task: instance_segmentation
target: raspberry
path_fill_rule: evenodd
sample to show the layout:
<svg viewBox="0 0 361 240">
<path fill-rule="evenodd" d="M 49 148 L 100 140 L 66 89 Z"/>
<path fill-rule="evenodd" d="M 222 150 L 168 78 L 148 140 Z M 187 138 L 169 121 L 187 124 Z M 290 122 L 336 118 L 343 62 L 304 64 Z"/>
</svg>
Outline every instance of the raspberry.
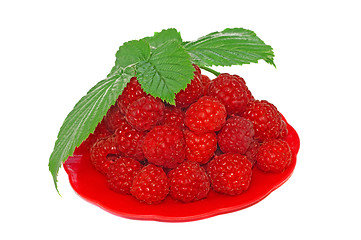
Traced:
<svg viewBox="0 0 361 240">
<path fill-rule="evenodd" d="M 104 116 L 104 121 L 107 128 L 110 132 L 114 133 L 115 130 L 119 128 L 124 126 L 127 123 L 124 116 L 116 105 L 113 105 L 108 111 L 105 117 Z"/>
<path fill-rule="evenodd" d="M 211 83 L 211 82 L 210 78 L 206 75 L 201 75 L 201 81 L 203 86 L 204 94 L 205 95 L 207 95 L 208 94 L 208 90 L 209 86 Z"/>
<path fill-rule="evenodd" d="M 216 78 L 215 78 L 209 86 L 208 91 L 208 95 L 216 97 L 221 103 L 225 105 L 228 115 L 236 114 L 237 115 L 241 115 L 246 108 L 249 101 L 246 90 L 242 85 L 240 81 L 240 77 L 236 75 L 225 74 L 221 74 Z"/>
<path fill-rule="evenodd" d="M 177 93 L 175 98 L 176 106 L 179 107 L 185 108 L 189 106 L 191 104 L 195 102 L 202 96 L 203 96 L 203 87 L 202 82 L 200 78 L 200 73 L 199 75 L 196 71 L 193 79 L 192 79 L 190 84 L 188 84 L 186 88 L 178 93 Z"/>
<path fill-rule="evenodd" d="M 103 174 L 106 174 L 109 170 L 110 165 L 114 162 L 116 156 L 120 154 L 116 147 L 116 145 L 113 137 L 112 136 L 110 137 L 104 138 L 97 140 L 95 144 L 92 147 L 90 151 L 90 158 L 92 163 L 96 170 Z"/>
<path fill-rule="evenodd" d="M 247 150 L 245 154 L 248 160 L 252 163 L 252 168 L 255 165 L 256 161 L 256 157 L 258 150 L 260 146 L 260 144 L 257 140 L 253 140 L 250 144 L 248 149 Z"/>
<path fill-rule="evenodd" d="M 184 118 L 185 118 L 185 114 L 182 110 L 181 108 L 172 106 L 166 106 L 165 108 L 163 120 L 161 121 L 160 125 L 166 125 L 178 128 L 182 130 L 185 129 Z"/>
<path fill-rule="evenodd" d="M 114 191 L 119 193 L 130 194 L 130 188 L 131 188 L 134 176 L 142 167 L 142 164 L 135 160 L 131 158 L 119 157 L 111 166 L 110 164 L 109 170 L 106 176 L 107 178 L 107 183 L 109 188 Z"/>
<path fill-rule="evenodd" d="M 244 117 L 252 122 L 255 132 L 255 139 L 262 141 L 273 138 L 280 138 L 283 125 L 281 116 L 276 107 L 272 104 L 267 101 L 263 100 L 260 101 L 258 100 L 250 102 L 247 108 L 242 117 Z"/>
<path fill-rule="evenodd" d="M 169 181 L 165 173 L 162 168 L 151 164 L 149 164 L 141 169 L 135 176 L 133 180 L 132 186 L 130 191 L 133 196 L 139 200 L 145 202 L 149 204 L 155 204 L 159 203 L 164 199 L 165 199 L 169 192 Z"/>
<path fill-rule="evenodd" d="M 211 184 L 214 191 L 230 195 L 236 195 L 241 193 L 247 190 L 250 184 L 252 174 L 250 161 L 243 155 L 236 153 L 227 153 L 215 157 L 210 161 L 207 168 L 207 172 L 210 179 Z"/>
<path fill-rule="evenodd" d="M 97 126 L 95 129 L 93 134 L 96 139 L 105 138 L 111 135 L 111 134 L 107 128 L 104 120 L 102 120 Z"/>
<path fill-rule="evenodd" d="M 125 116 L 127 121 L 131 125 L 135 128 L 142 131 L 150 130 L 154 126 L 163 118 L 165 105 L 163 103 L 159 98 L 155 98 L 149 95 L 144 97 L 140 98 L 132 103 L 128 108 Z"/>
<path fill-rule="evenodd" d="M 130 104 L 142 97 L 146 96 L 146 93 L 142 90 L 141 86 L 137 80 L 136 77 L 133 77 L 124 89 L 122 93 L 118 98 L 117 101 L 117 105 L 120 110 L 123 114 L 125 114 L 127 109 Z"/>
<path fill-rule="evenodd" d="M 216 150 L 217 150 L 217 138 L 215 133 L 214 132 L 206 133 L 197 133 L 187 130 L 184 133 L 186 145 L 186 159 L 192 161 L 197 162 L 200 164 L 204 164 L 208 162 L 214 155 Z"/>
<path fill-rule="evenodd" d="M 279 173 L 284 171 L 288 167 L 291 162 L 291 158 L 292 154 L 289 146 L 287 142 L 279 139 L 273 139 L 265 142 L 260 146 L 258 152 L 256 156 L 257 166 L 260 170 L 267 172 Z"/>
<path fill-rule="evenodd" d="M 227 113 L 224 105 L 219 102 L 216 98 L 208 96 L 203 96 L 205 97 L 200 98 L 197 102 L 191 105 L 186 112 L 185 117 L 185 123 L 188 128 L 193 131 L 198 132 L 211 132 L 220 130 L 226 120 Z"/>
<path fill-rule="evenodd" d="M 172 127 L 165 125 L 157 126 L 150 131 L 145 137 L 143 145 L 143 149 L 145 157 L 150 163 L 168 168 L 172 168 L 176 167 L 179 163 L 183 162 L 185 158 L 185 144 L 183 135 L 182 131 L 177 128 Z"/>
<path fill-rule="evenodd" d="M 132 127 L 128 125 L 127 127 L 117 129 L 115 132 L 115 140 L 117 148 L 123 155 L 127 157 L 131 157 L 139 161 L 145 160 L 144 159 L 144 154 L 142 148 L 143 143 L 144 139 L 146 133 L 133 128 Z"/>
<path fill-rule="evenodd" d="M 253 140 L 254 133 L 253 124 L 248 120 L 239 116 L 235 116 L 228 119 L 218 135 L 218 144 L 222 152 L 226 153 L 230 152 L 231 153 L 237 153 L 244 154 L 248 149 L 250 144 Z"/>
<path fill-rule="evenodd" d="M 190 202 L 199 200 L 207 197 L 208 193 L 210 189 L 210 183 L 207 175 L 204 169 L 198 163 L 190 161 L 185 161 L 174 169 L 169 172 L 168 174 L 170 185 L 170 196 L 174 199 L 184 202 Z"/>
</svg>

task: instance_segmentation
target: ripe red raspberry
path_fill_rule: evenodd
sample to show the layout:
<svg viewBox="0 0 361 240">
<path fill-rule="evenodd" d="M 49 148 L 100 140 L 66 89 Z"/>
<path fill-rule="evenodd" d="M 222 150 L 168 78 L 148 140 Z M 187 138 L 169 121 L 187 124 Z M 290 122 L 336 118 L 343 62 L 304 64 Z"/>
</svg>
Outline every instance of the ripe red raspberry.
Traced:
<svg viewBox="0 0 361 240">
<path fill-rule="evenodd" d="M 179 163 L 183 162 L 185 158 L 185 143 L 182 131 L 177 128 L 172 127 L 165 125 L 157 126 L 150 131 L 145 137 L 143 145 L 143 149 L 145 157 L 150 163 L 168 168 L 172 168 L 176 167 Z"/>
<path fill-rule="evenodd" d="M 253 125 L 250 121 L 242 117 L 236 116 L 227 119 L 226 123 L 218 134 L 218 144 L 222 152 L 226 153 L 230 152 L 231 153 L 236 153 L 245 154 L 250 145 L 253 140 L 254 133 Z"/>
<path fill-rule="evenodd" d="M 239 79 L 240 77 L 236 75 L 225 74 L 221 74 L 216 78 L 215 78 L 209 86 L 208 91 L 208 95 L 216 97 L 226 108 L 228 115 L 236 114 L 237 115 L 241 115 L 244 111 L 249 101 L 246 90 L 242 85 Z"/>
<path fill-rule="evenodd" d="M 186 112 L 185 117 L 185 123 L 188 128 L 193 131 L 198 132 L 212 132 L 220 130 L 224 124 L 226 120 L 227 114 L 226 110 L 223 104 L 220 103 L 216 98 L 208 96 L 203 96 L 205 97 L 200 98 L 197 102 L 191 105 Z"/>
<path fill-rule="evenodd" d="M 123 156 L 127 157 L 131 157 L 139 161 L 145 160 L 144 159 L 144 155 L 142 147 L 143 145 L 144 138 L 146 133 L 133 128 L 132 127 L 128 125 L 127 127 L 120 128 L 115 131 L 115 135 L 114 136 L 117 148 L 122 154 Z"/>
<path fill-rule="evenodd" d="M 257 155 L 256 154 L 257 167 L 263 171 L 268 172 L 278 173 L 282 172 L 289 166 L 291 162 L 291 158 L 292 154 L 289 146 L 287 142 L 279 139 L 273 139 L 265 142 L 260 146 Z"/>
<path fill-rule="evenodd" d="M 193 79 L 192 79 L 190 84 L 188 84 L 186 88 L 177 93 L 175 97 L 176 106 L 179 107 L 185 108 L 187 107 L 191 104 L 195 102 L 202 96 L 203 96 L 203 87 L 199 74 L 196 74 L 196 71 Z"/>
<path fill-rule="evenodd" d="M 120 153 L 117 149 L 116 146 L 114 139 L 111 135 L 110 137 L 104 138 L 97 140 L 95 144 L 92 147 L 90 151 L 90 158 L 92 163 L 96 170 L 103 174 L 106 174 L 109 170 L 110 165 L 113 163 L 116 158 Z"/>
<path fill-rule="evenodd" d="M 97 127 L 95 129 L 93 134 L 96 139 L 105 138 L 111 135 L 111 132 L 107 129 L 104 119 L 97 125 Z"/>
<path fill-rule="evenodd" d="M 201 75 L 201 81 L 203 86 L 204 94 L 205 95 L 207 95 L 208 94 L 208 90 L 209 86 L 211 83 L 211 82 L 210 78 L 206 75 Z"/>
<path fill-rule="evenodd" d="M 168 174 L 170 185 L 170 196 L 174 199 L 184 202 L 190 202 L 199 200 L 207 197 L 208 193 L 210 189 L 210 183 L 207 175 L 204 168 L 201 167 L 198 163 L 190 161 L 185 161 L 174 169 L 169 172 Z"/>
<path fill-rule="evenodd" d="M 143 131 L 150 130 L 154 126 L 160 121 L 162 120 L 164 113 L 164 109 L 165 107 L 163 102 L 159 98 L 155 98 L 152 96 L 148 95 L 137 100 L 132 103 L 128 108 L 125 116 L 128 123 L 138 130 Z"/>
<path fill-rule="evenodd" d="M 107 129 L 104 119 L 97 125 L 97 127 L 95 129 L 93 134 L 97 139 L 104 138 L 108 137 L 108 136 L 112 135 L 110 131 Z"/>
<path fill-rule="evenodd" d="M 118 98 L 117 101 L 117 105 L 120 110 L 123 114 L 125 114 L 127 109 L 130 104 L 142 97 L 146 96 L 146 93 L 142 90 L 141 86 L 137 80 L 136 77 L 133 77 L 124 89 L 122 93 Z"/>
<path fill-rule="evenodd" d="M 160 125 L 166 125 L 178 128 L 182 130 L 185 129 L 184 118 L 185 118 L 185 114 L 182 110 L 181 108 L 173 106 L 167 106 L 165 107 L 164 116 L 161 122 L 160 121 Z"/>
<path fill-rule="evenodd" d="M 131 189 L 131 194 L 136 198 L 141 201 L 143 201 L 149 204 L 155 204 L 159 203 L 166 198 L 169 192 L 169 181 L 165 173 L 162 168 L 151 164 L 149 164 L 141 169 L 134 177 Z"/>
<path fill-rule="evenodd" d="M 257 140 L 253 140 L 250 144 L 250 145 L 245 154 L 248 160 L 252 163 L 252 168 L 255 165 L 256 161 L 256 157 L 258 150 L 260 146 L 260 144 Z"/>
<path fill-rule="evenodd" d="M 132 158 L 119 157 L 113 164 L 110 165 L 109 170 L 106 176 L 107 178 L 107 184 L 110 189 L 114 191 L 119 193 L 130 194 L 130 189 L 132 185 L 133 179 L 136 173 L 142 168 L 142 164 Z"/>
<path fill-rule="evenodd" d="M 184 132 L 186 147 L 186 159 L 192 161 L 197 162 L 200 164 L 204 164 L 208 162 L 214 155 L 216 150 L 217 150 L 217 138 L 215 133 L 214 132 L 206 133 L 196 133 L 189 130 L 185 130 Z"/>
<path fill-rule="evenodd" d="M 211 182 L 212 187 L 214 191 L 230 195 L 236 195 L 241 193 L 247 190 L 250 184 L 252 174 L 251 165 L 250 161 L 243 155 L 236 153 L 227 153 L 215 157 L 210 161 L 207 168 L 207 172 Z"/>
<path fill-rule="evenodd" d="M 115 105 L 113 105 L 108 111 L 104 119 L 105 124 L 110 132 L 114 133 L 115 130 L 127 124 L 126 119 L 125 121 L 125 116 L 120 112 L 119 108 Z"/>
<path fill-rule="evenodd" d="M 255 131 L 255 139 L 262 141 L 273 138 L 279 138 L 281 135 L 282 125 L 283 127 L 282 119 L 280 114 L 275 106 L 267 101 L 263 100 L 259 101 L 259 100 L 251 101 L 246 110 L 242 116 L 249 120 L 253 123 L 253 127 Z"/>
</svg>

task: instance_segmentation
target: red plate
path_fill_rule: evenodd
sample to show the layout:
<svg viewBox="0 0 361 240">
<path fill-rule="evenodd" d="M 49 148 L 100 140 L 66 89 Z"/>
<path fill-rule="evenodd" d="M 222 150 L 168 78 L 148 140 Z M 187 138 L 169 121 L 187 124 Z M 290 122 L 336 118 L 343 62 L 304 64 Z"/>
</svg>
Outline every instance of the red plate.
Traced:
<svg viewBox="0 0 361 240">
<path fill-rule="evenodd" d="M 297 132 L 287 123 L 289 133 L 286 139 L 290 146 L 293 154 L 292 164 L 281 174 L 263 173 L 255 167 L 253 170 L 252 180 L 249 189 L 245 192 L 236 196 L 230 196 L 217 193 L 211 190 L 208 197 L 202 200 L 190 203 L 181 203 L 168 197 L 161 204 L 155 205 L 150 205 L 140 202 L 132 196 L 120 194 L 114 192 L 107 188 L 105 177 L 96 171 L 91 164 L 88 154 L 78 155 L 71 157 L 64 163 L 64 167 L 68 175 L 71 186 L 81 197 L 93 204 L 98 206 L 107 211 L 118 216 L 134 219 L 174 222 L 192 221 L 206 218 L 243 209 L 259 202 L 288 180 L 292 174 L 296 164 L 296 158 L 300 145 L 300 141 Z"/>
</svg>

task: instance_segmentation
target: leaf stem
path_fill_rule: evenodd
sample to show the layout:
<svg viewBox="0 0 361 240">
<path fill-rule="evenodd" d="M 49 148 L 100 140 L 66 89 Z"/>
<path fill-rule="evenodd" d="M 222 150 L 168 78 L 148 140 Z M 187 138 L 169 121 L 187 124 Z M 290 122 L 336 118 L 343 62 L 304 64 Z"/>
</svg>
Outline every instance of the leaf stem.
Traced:
<svg viewBox="0 0 361 240">
<path fill-rule="evenodd" d="M 200 68 L 209 72 L 215 75 L 216 76 L 220 75 L 220 72 L 218 72 L 210 68 L 203 66 L 199 66 Z"/>
</svg>

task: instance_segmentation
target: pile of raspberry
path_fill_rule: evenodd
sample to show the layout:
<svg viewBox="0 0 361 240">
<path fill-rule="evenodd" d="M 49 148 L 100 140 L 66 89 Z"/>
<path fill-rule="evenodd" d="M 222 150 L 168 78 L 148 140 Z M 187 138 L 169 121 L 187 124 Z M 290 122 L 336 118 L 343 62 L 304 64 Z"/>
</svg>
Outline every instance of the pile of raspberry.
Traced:
<svg viewBox="0 0 361 240">
<path fill-rule="evenodd" d="M 184 90 L 179 91 L 175 98 L 176 106 L 172 106 L 144 92 L 136 78 L 133 77 L 117 100 L 116 104 L 111 107 L 94 132 L 79 146 L 89 152 L 91 161 L 95 169 L 105 176 L 109 189 L 122 194 L 130 194 L 142 202 L 153 204 L 161 203 L 167 196 L 184 203 L 205 199 L 211 189 L 216 192 L 229 195 L 240 195 L 249 188 L 252 177 L 252 168 L 256 167 L 265 172 L 281 173 L 291 164 L 291 150 L 284 138 L 287 134 L 287 127 L 276 107 L 267 101 L 254 99 L 243 78 L 225 73 L 212 80 L 201 72 L 195 64 L 194 77 Z"/>
</svg>

